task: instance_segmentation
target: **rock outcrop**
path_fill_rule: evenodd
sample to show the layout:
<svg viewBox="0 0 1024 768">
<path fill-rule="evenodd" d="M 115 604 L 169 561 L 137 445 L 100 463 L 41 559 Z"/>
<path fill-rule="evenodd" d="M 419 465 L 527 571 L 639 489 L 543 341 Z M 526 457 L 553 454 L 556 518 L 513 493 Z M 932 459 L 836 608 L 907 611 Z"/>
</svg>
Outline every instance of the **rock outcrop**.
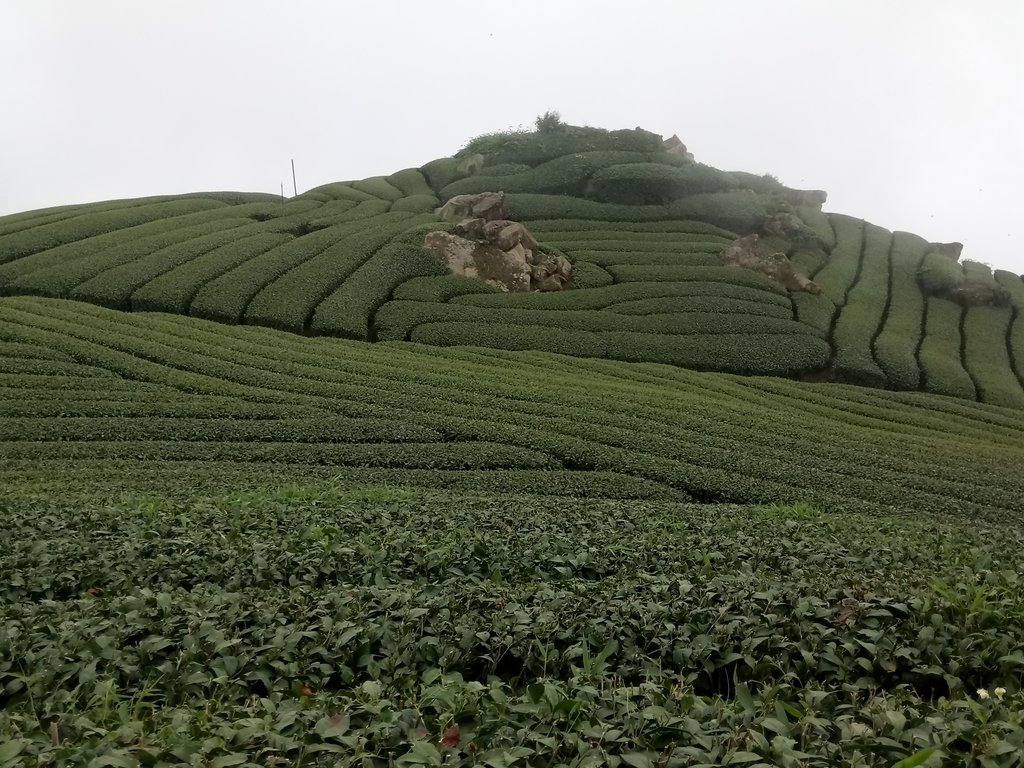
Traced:
<svg viewBox="0 0 1024 768">
<path fill-rule="evenodd" d="M 758 234 L 750 234 L 735 241 L 719 255 L 723 263 L 758 272 L 779 283 L 789 291 L 804 291 L 815 294 L 821 293 L 820 287 L 800 272 L 796 271 L 784 253 L 764 253 L 760 247 Z"/>
<path fill-rule="evenodd" d="M 823 190 L 806 190 L 788 189 L 783 194 L 784 199 L 790 204 L 795 206 L 812 208 L 820 211 L 827 200 L 827 192 Z"/>
<path fill-rule="evenodd" d="M 929 243 L 929 252 L 936 252 L 941 253 L 951 258 L 955 261 L 959 261 L 961 257 L 963 248 L 963 244 L 959 242 L 954 242 L 950 243 Z"/>
<path fill-rule="evenodd" d="M 523 224 L 508 219 L 504 206 L 504 192 L 487 192 L 473 195 L 461 195 L 452 198 L 435 212 L 441 219 L 456 222 L 452 232 L 430 232 L 423 243 L 452 273 L 480 279 L 506 292 L 555 291 L 572 287 L 572 265 L 563 255 L 542 252 L 535 238 Z"/>
<path fill-rule="evenodd" d="M 690 162 L 694 162 L 694 155 L 688 151 L 686 145 L 679 139 L 678 135 L 674 134 L 671 137 L 663 141 L 663 148 L 667 153 L 681 157 Z"/>
</svg>

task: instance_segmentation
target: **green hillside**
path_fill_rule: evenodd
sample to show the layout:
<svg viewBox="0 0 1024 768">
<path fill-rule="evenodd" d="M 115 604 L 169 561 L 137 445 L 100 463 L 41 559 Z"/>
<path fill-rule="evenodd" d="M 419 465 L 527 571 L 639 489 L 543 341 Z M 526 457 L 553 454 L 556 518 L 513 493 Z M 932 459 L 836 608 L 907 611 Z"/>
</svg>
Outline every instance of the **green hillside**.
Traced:
<svg viewBox="0 0 1024 768">
<path fill-rule="evenodd" d="M 653 133 L 571 127 L 545 116 L 538 131 L 480 136 L 455 155 L 386 176 L 327 185 L 292 198 L 219 192 L 68 206 L 0 218 L 0 616 L 0 768 L 145 768 L 473 766 L 539 768 L 816 768 L 1019 768 L 1024 750 L 1024 317 L 1024 279 L 959 258 L 959 249 L 821 209 L 822 193 L 789 189 L 773 178 L 709 168 Z M 483 276 L 451 273 L 432 246 L 498 223 L 476 246 L 524 255 L 526 290 L 504 292 Z M 504 218 L 451 221 L 437 209 L 481 192 L 498 192 Z"/>
<path fill-rule="evenodd" d="M 1007 516 L 1024 513 L 1024 442 L 1024 412 L 928 395 L 911 395 L 844 386 L 694 372 L 672 367 L 462 348 L 435 349 L 396 341 L 376 344 L 300 337 L 259 328 L 227 327 L 205 321 L 145 313 L 126 315 L 85 304 L 38 298 L 0 299 L 4 358 L 0 445 L 10 479 L 22 468 L 41 476 L 124 472 L 121 463 L 136 465 L 227 461 L 363 468 L 371 479 L 422 486 L 516 491 L 561 495 L 639 497 L 738 503 L 809 502 L 828 508 Z"/>
<path fill-rule="evenodd" d="M 820 199 L 766 177 L 721 171 L 665 150 L 660 137 L 643 130 L 608 131 L 555 124 L 542 131 L 482 136 L 456 155 L 382 177 L 322 186 L 286 201 L 263 195 L 217 193 L 72 206 L 0 218 L 0 293 L 74 299 L 122 310 L 170 312 L 225 322 L 262 325 L 311 335 L 547 351 L 585 357 L 670 364 L 692 369 L 841 381 L 896 390 L 921 390 L 1002 405 L 1024 408 L 1024 283 L 1019 276 L 956 260 L 922 238 L 820 210 Z M 504 191 L 510 218 L 526 223 L 545 248 L 574 262 L 574 289 L 555 293 L 504 294 L 483 282 L 450 275 L 422 245 L 426 231 L 452 229 L 433 210 L 457 194 Z M 794 291 L 758 271 L 724 264 L 720 254 L 739 236 L 759 232 L 764 253 L 774 252 L 820 288 L 820 292 Z"/>
</svg>

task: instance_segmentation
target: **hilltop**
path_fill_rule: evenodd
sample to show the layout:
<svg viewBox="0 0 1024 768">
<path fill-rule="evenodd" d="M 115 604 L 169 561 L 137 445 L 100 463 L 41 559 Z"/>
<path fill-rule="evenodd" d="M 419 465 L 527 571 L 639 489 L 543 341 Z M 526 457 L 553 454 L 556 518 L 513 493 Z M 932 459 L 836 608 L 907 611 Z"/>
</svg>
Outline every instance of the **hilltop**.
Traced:
<svg viewBox="0 0 1024 768">
<path fill-rule="evenodd" d="M 722 171 L 695 161 L 682 142 L 639 129 L 614 131 L 569 126 L 547 116 L 535 130 L 479 136 L 454 155 L 385 176 L 318 187 L 289 200 L 257 194 L 215 193 L 108 202 L 31 212 L 0 218 L 0 292 L 80 300 L 120 310 L 170 312 L 229 323 L 262 325 L 304 334 L 554 352 L 584 357 L 664 363 L 700 370 L 845 382 L 896 390 L 919 390 L 1000 405 L 1024 408 L 1024 282 L 1019 276 L 960 259 L 959 244 L 939 244 L 840 214 L 823 212 L 824 192 L 788 188 L 772 177 Z M 451 272 L 443 259 L 423 247 L 430 232 L 468 234 L 441 206 L 483 193 L 502 193 L 501 218 L 524 225 L 533 247 L 518 263 L 525 271 L 525 289 L 506 292 L 494 282 Z M 541 259 L 561 264 L 566 290 L 534 290 L 556 266 L 537 274 Z"/>
</svg>

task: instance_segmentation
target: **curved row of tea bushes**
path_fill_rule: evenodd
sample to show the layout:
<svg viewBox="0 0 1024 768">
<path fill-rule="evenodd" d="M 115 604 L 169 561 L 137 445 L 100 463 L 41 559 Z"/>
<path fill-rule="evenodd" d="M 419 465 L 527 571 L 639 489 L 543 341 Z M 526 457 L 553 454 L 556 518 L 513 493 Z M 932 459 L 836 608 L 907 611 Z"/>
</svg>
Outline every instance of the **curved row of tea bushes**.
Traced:
<svg viewBox="0 0 1024 768">
<path fill-rule="evenodd" d="M 791 309 L 779 304 L 720 296 L 670 296 L 626 301 L 606 306 L 603 311 L 624 315 L 650 315 L 695 312 L 747 315 L 762 315 L 777 318 L 793 320 L 793 313 Z"/>
<path fill-rule="evenodd" d="M 177 267 L 182 266 L 217 249 L 233 246 L 237 241 L 261 233 L 262 224 L 237 220 L 237 225 L 229 229 L 190 239 L 152 253 L 128 263 L 103 271 L 72 289 L 67 297 L 117 309 L 129 309 L 131 304 L 131 296 L 148 282 Z"/>
<path fill-rule="evenodd" d="M 400 233 L 418 224 L 434 220 L 432 216 L 418 216 L 408 213 L 392 212 L 370 219 L 371 225 L 356 232 L 336 237 L 330 247 L 294 266 L 274 281 L 265 285 L 251 300 L 245 310 L 244 317 L 245 322 L 301 332 L 307 328 L 317 306 L 376 253 L 386 246 Z"/>
<path fill-rule="evenodd" d="M 200 211 L 227 207 L 225 203 L 218 200 L 202 198 L 164 199 L 159 202 L 148 202 L 95 212 L 84 212 L 79 215 L 0 236 L 0 264 L 34 253 L 100 235 L 153 221 Z"/>
<path fill-rule="evenodd" d="M 829 214 L 836 236 L 836 243 L 827 262 L 813 277 L 814 281 L 831 302 L 840 308 L 845 304 L 847 295 L 857 278 L 860 269 L 865 237 L 865 222 L 845 215 Z"/>
<path fill-rule="evenodd" d="M 266 204 L 254 204 L 226 208 L 222 206 L 197 212 L 164 218 L 46 249 L 0 265 L 0 291 L 7 293 L 43 293 L 47 295 L 62 296 L 71 288 L 105 269 L 127 262 L 151 252 L 188 239 L 190 228 L 211 225 L 215 227 L 225 219 L 245 218 L 265 212 L 270 206 Z M 76 262 L 93 260 L 88 268 L 80 267 Z"/>
<path fill-rule="evenodd" d="M 592 240 L 622 239 L 641 242 L 659 242 L 691 238 L 703 241 L 715 241 L 726 243 L 736 239 L 737 235 L 733 232 L 704 221 L 690 220 L 636 221 L 627 220 L 614 222 L 602 219 L 556 218 L 542 218 L 530 222 L 531 231 L 543 234 L 543 239 L 572 239 L 576 237 Z"/>
<path fill-rule="evenodd" d="M 985 402 L 1013 407 L 1024 408 L 1024 389 L 1014 372 L 1008 345 L 1012 315 L 1012 307 L 996 307 L 974 306 L 965 311 L 962 328 L 964 336 L 963 355 L 964 365 L 975 385 L 979 399 Z M 991 271 L 987 275 L 991 280 Z"/>
<path fill-rule="evenodd" d="M 164 273 L 151 280 L 133 293 L 131 297 L 131 307 L 133 311 L 156 311 L 188 315 L 195 296 L 206 284 L 237 267 L 254 259 L 292 240 L 292 236 L 286 234 L 262 233 L 244 237 L 212 250 Z"/>
<path fill-rule="evenodd" d="M 511 218 L 520 221 L 531 222 L 536 219 L 578 219 L 642 223 L 678 219 L 698 219 L 729 231 L 744 234 L 756 231 L 768 215 L 769 202 L 765 197 L 744 190 L 730 192 L 710 193 L 688 196 L 664 205 L 650 205 L 636 206 L 597 202 L 575 197 L 529 193 L 516 193 L 506 196 L 506 208 Z"/>
<path fill-rule="evenodd" d="M 481 136 L 473 140 L 459 153 L 459 157 L 468 157 L 478 153 L 483 154 L 485 161 L 485 170 L 489 166 L 513 163 L 533 167 L 557 158 L 582 152 L 618 152 L 663 153 L 663 146 L 661 138 L 649 132 L 628 130 L 605 131 L 600 129 L 573 127 L 570 131 L 541 133 L 518 133 Z"/>
<path fill-rule="evenodd" d="M 564 249 L 574 262 L 579 260 L 591 263 L 604 268 L 619 265 L 678 266 L 690 267 L 721 266 L 721 260 L 716 252 L 700 251 L 641 251 L 624 249 L 620 250 L 586 250 L 568 248 Z"/>
<path fill-rule="evenodd" d="M 874 225 L 865 225 L 863 251 L 857 278 L 850 288 L 847 297 L 836 318 L 833 336 L 835 351 L 833 368 L 842 380 L 869 386 L 883 387 L 888 381 L 874 359 L 873 342 L 883 325 L 890 300 L 889 272 L 892 237 L 890 232 Z"/>
<path fill-rule="evenodd" d="M 954 302 L 933 296 L 926 300 L 924 335 L 918 353 L 918 359 L 922 374 L 922 385 L 925 391 L 974 400 L 978 396 L 976 385 L 964 366 L 962 354 L 962 323 L 965 310 Z"/>
<path fill-rule="evenodd" d="M 884 324 L 875 340 L 874 348 L 875 358 L 892 388 L 903 390 L 915 390 L 920 388 L 921 372 L 916 356 L 916 352 L 922 341 L 925 300 L 917 281 L 917 274 L 929 244 L 922 238 L 905 232 L 894 232 L 893 237 L 890 270 L 890 300 Z"/>
<path fill-rule="evenodd" d="M 445 302 L 454 297 L 468 294 L 497 293 L 497 288 L 481 280 L 453 274 L 413 277 L 400 284 L 393 292 L 394 300 L 437 302 Z"/>
<path fill-rule="evenodd" d="M 170 220 L 171 227 L 166 220 L 152 223 L 160 225 L 156 233 L 142 233 L 143 227 L 136 227 L 38 253 L 0 267 L 9 269 L 10 281 L 4 285 L 4 292 L 40 294 L 60 298 L 65 297 L 78 286 L 106 270 L 132 263 L 162 249 L 177 246 L 195 238 L 251 224 L 248 218 L 225 217 L 218 209 L 215 216 L 206 215 L 177 217 Z M 6 279 L 9 275 L 0 275 L 0 280 Z"/>
<path fill-rule="evenodd" d="M 552 311 L 504 308 L 484 308 L 462 304 L 439 304 L 427 302 L 390 301 L 376 313 L 375 322 L 378 338 L 382 340 L 406 339 L 413 328 L 419 324 L 437 322 L 462 322 L 571 329 L 596 332 L 611 331 L 630 331 L 642 333 L 699 335 L 712 334 L 787 334 L 813 336 L 812 329 L 793 320 L 788 313 L 781 318 L 762 314 L 740 314 L 736 312 L 692 311 L 673 313 L 645 313 L 623 314 L 607 311 Z"/>
<path fill-rule="evenodd" d="M 688 281 L 684 282 L 634 282 L 610 285 L 582 291 L 573 291 L 485 295 L 473 294 L 452 297 L 451 303 L 466 304 L 482 307 L 551 310 L 569 310 L 600 309 L 627 301 L 668 297 L 702 296 L 707 297 L 719 296 L 775 305 L 789 310 L 791 302 L 784 293 L 757 281 L 755 286 L 723 282 Z"/>
<path fill-rule="evenodd" d="M 294 239 L 243 263 L 207 283 L 195 295 L 190 310 L 193 315 L 228 322 L 240 322 L 250 303 L 264 288 L 300 265 L 325 252 L 341 240 L 374 228 L 376 217 L 361 217 L 341 222 Z"/>
<path fill-rule="evenodd" d="M 707 500 L 763 501 L 804 499 L 825 505 L 863 505 L 867 508 L 929 509 L 990 514 L 1020 507 L 1024 484 L 1009 468 L 1020 453 L 1021 412 L 933 397 L 811 385 L 766 378 L 736 378 L 667 367 L 494 350 L 434 349 L 392 342 L 379 345 L 286 335 L 254 327 L 216 325 L 181 317 L 118 314 L 97 307 L 53 300 L 20 298 L 0 300 L 0 314 L 8 339 L 59 351 L 81 362 L 133 380 L 109 379 L 118 403 L 127 387 L 167 387 L 186 393 L 303 408 L 354 418 L 373 418 L 434 430 L 450 442 L 506 445 L 542 454 L 577 472 L 620 472 Z M 216 454 L 226 462 L 233 451 L 256 462 L 267 461 L 266 443 L 249 451 L 234 443 Z M 283 450 L 298 461 L 318 461 L 314 442 Z M 632 352 L 651 334 L 621 334 L 609 340 Z M 62 446 L 53 441 L 36 456 L 58 458 Z M 770 340 L 738 335 L 735 342 L 765 346 Z M 63 391 L 70 379 L 63 377 L 54 381 L 54 391 Z M 757 349 L 748 349 L 743 359 L 756 361 Z M 81 386 L 67 392 L 81 403 Z M 956 408 L 946 418 L 933 408 Z M 130 455 L 129 449 L 109 448 L 119 455 Z"/>
<path fill-rule="evenodd" d="M 1024 385 L 1024 278 L 1015 274 L 1002 270 L 996 270 L 995 279 L 999 286 L 1007 292 L 1013 309 L 1011 326 L 1007 339 L 1009 355 L 1015 373 L 1019 381 Z"/>
<path fill-rule="evenodd" d="M 375 313 L 401 284 L 408 280 L 421 277 L 444 276 L 447 272 L 438 262 L 436 258 L 421 246 L 426 232 L 438 228 L 435 222 L 412 227 L 393 239 L 359 267 L 335 290 L 316 307 L 310 322 L 310 328 L 317 333 L 346 336 L 358 339 L 373 339 L 372 325 Z"/>
<path fill-rule="evenodd" d="M 500 190 L 509 193 L 521 192 L 547 194 L 583 196 L 588 186 L 588 180 L 602 169 L 625 163 L 647 163 L 666 157 L 661 154 L 640 153 L 625 151 L 596 151 L 569 154 L 552 159 L 518 174 L 495 176 L 489 175 L 486 168 L 479 174 L 450 183 L 438 192 L 439 197 L 445 201 L 458 195 Z"/>
</svg>

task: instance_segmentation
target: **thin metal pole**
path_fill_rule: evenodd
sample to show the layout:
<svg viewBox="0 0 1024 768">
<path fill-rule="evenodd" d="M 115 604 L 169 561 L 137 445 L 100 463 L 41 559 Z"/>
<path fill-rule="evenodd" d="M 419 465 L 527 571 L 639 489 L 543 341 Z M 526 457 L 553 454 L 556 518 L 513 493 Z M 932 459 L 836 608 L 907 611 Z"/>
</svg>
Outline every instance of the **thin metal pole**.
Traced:
<svg viewBox="0 0 1024 768">
<path fill-rule="evenodd" d="M 283 188 L 283 181 L 280 185 L 280 191 L 282 202 L 285 198 Z"/>
<path fill-rule="evenodd" d="M 297 187 L 295 173 L 295 168 L 294 159 L 292 159 L 291 164 L 293 179 L 293 187 L 294 193 L 297 197 Z"/>
</svg>

